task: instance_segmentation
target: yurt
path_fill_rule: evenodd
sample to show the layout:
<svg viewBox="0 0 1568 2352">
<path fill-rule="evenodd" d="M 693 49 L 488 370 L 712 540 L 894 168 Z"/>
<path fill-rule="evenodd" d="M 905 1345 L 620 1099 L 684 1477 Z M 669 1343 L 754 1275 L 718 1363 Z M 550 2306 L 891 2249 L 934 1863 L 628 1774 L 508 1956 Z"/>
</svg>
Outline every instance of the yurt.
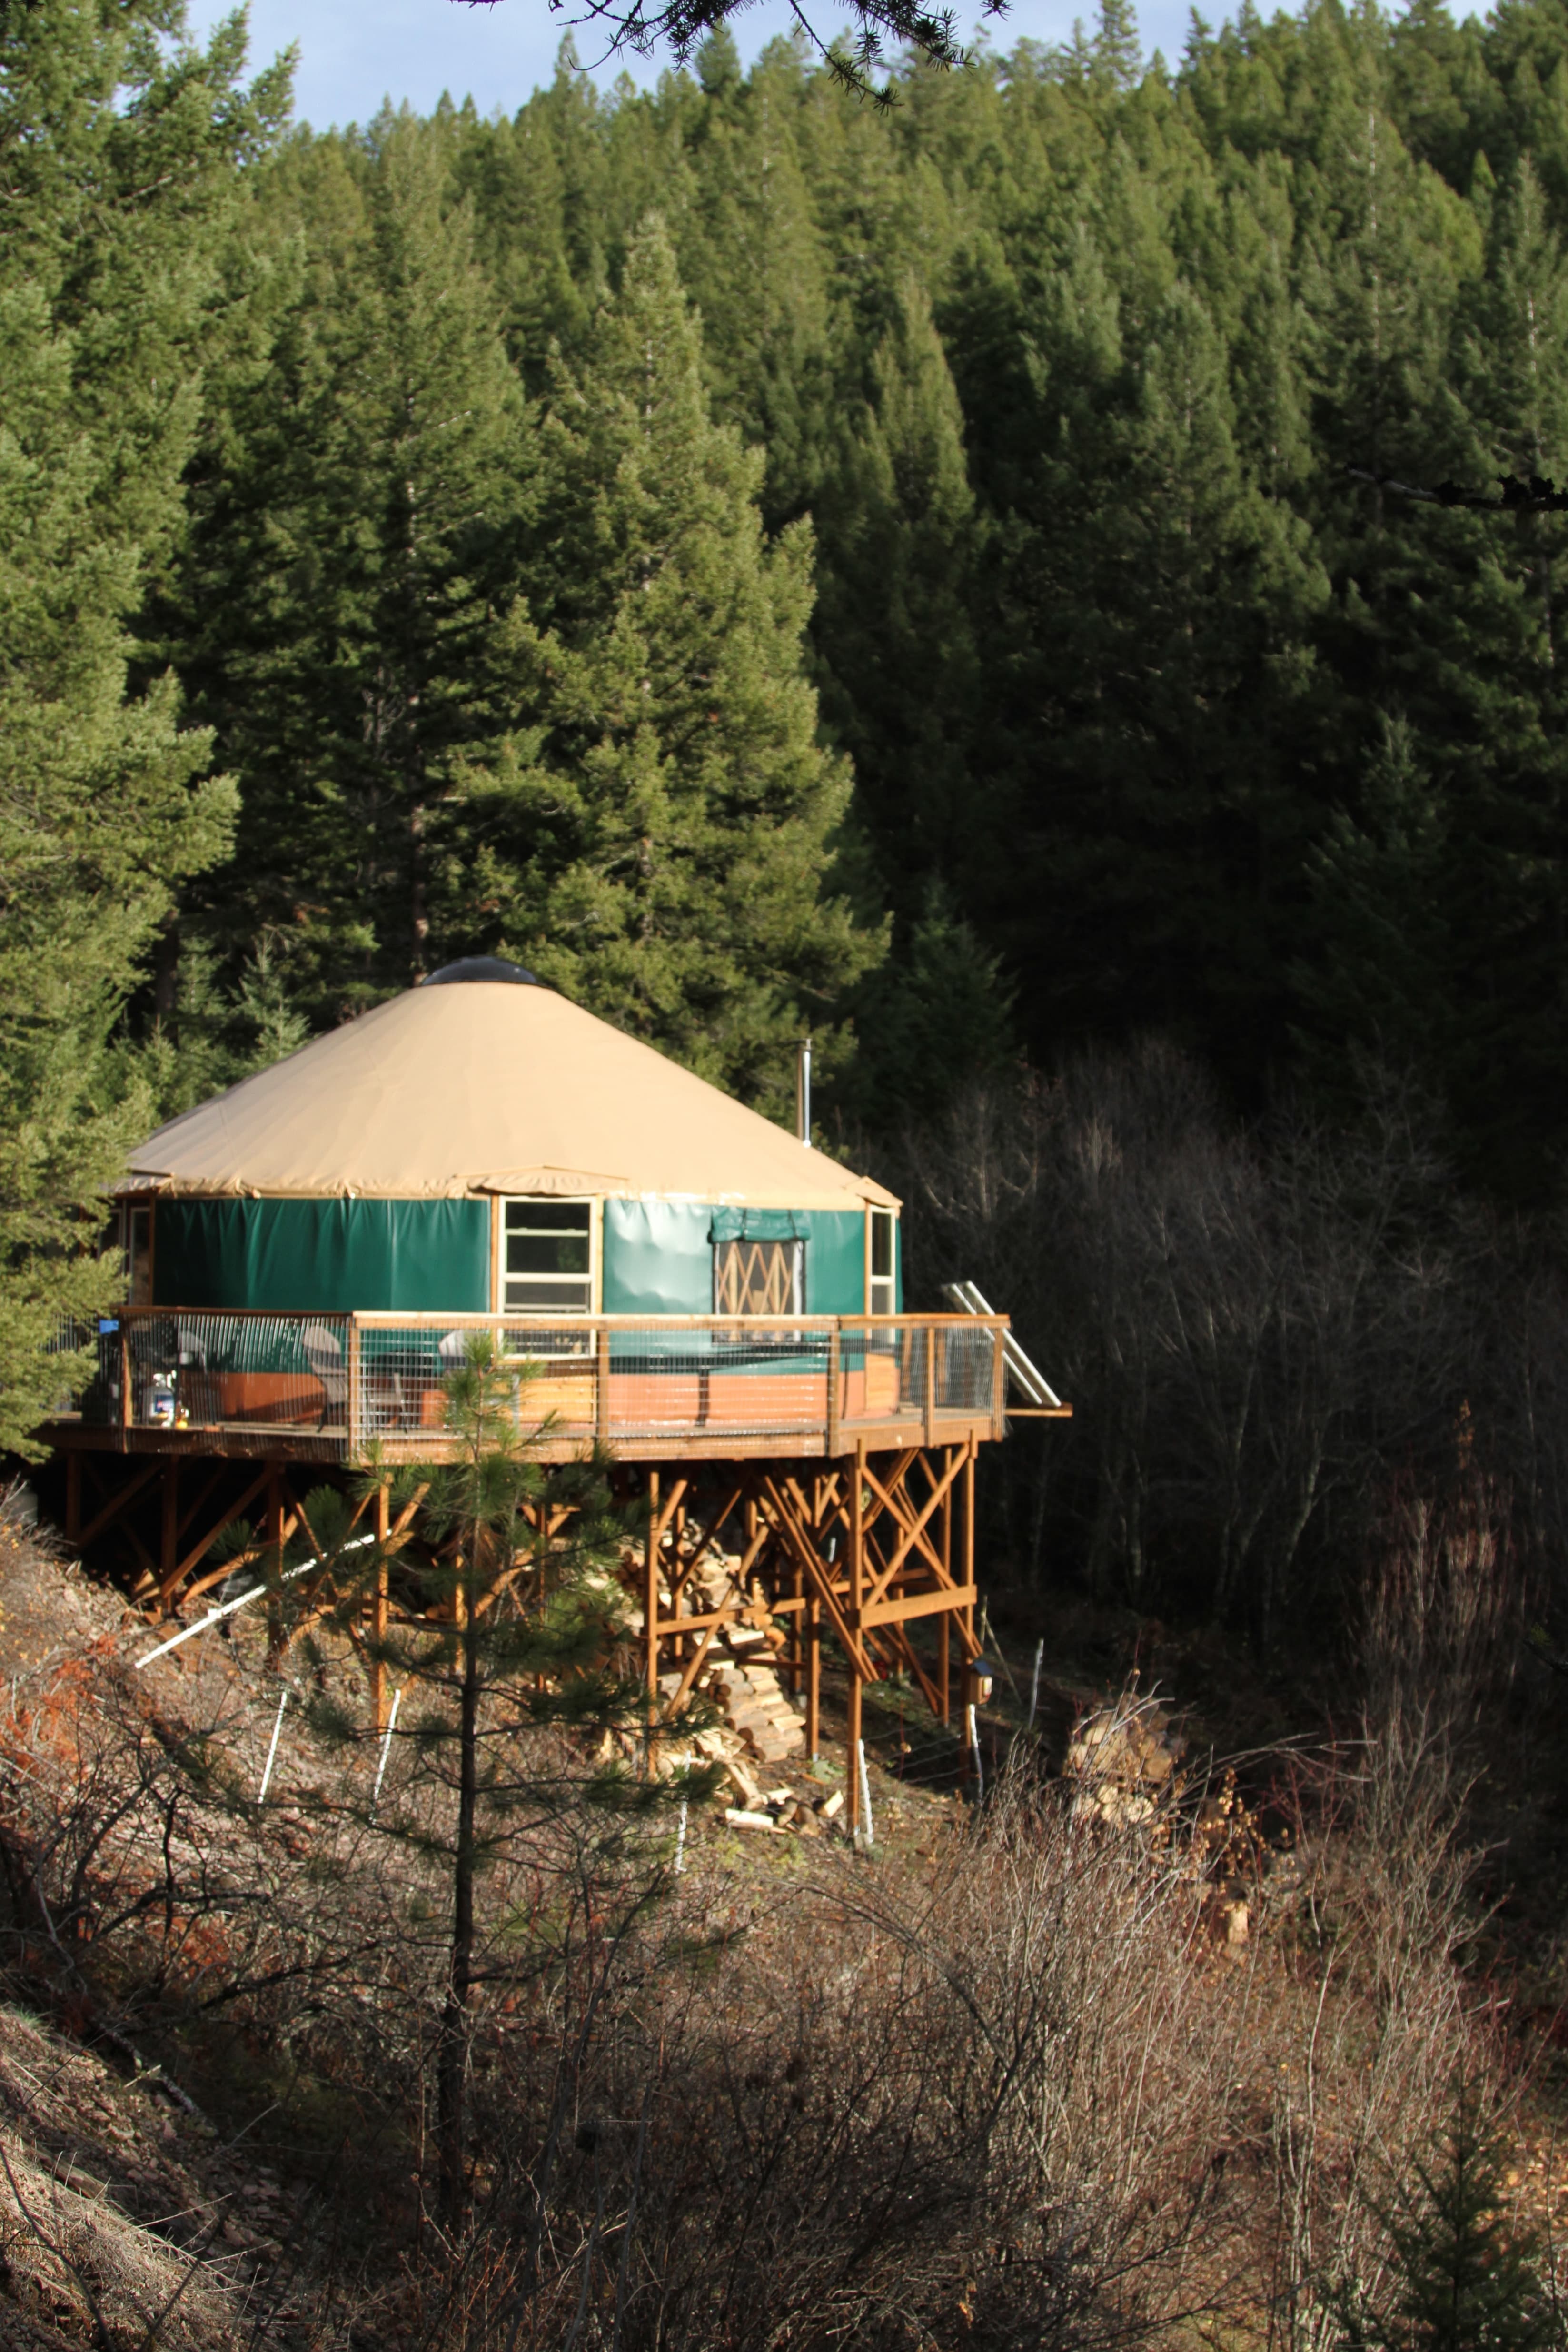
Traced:
<svg viewBox="0 0 1568 2352">
<path fill-rule="evenodd" d="M 311 1312 L 662 1316 L 894 1314 L 901 1310 L 897 1199 L 509 963 L 479 957 L 455 964 L 163 1127 L 134 1153 L 120 1193 L 132 1306 Z"/>
</svg>

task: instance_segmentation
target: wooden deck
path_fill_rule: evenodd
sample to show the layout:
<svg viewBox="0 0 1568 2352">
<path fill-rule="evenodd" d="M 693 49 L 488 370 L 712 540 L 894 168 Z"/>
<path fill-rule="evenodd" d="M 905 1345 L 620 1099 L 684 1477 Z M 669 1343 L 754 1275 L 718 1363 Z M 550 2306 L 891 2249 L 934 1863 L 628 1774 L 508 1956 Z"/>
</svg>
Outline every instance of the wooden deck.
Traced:
<svg viewBox="0 0 1568 2352">
<path fill-rule="evenodd" d="M 65 1457 L 67 1537 L 84 1549 L 107 1545 L 150 1616 L 177 1619 L 242 1574 L 280 1580 L 286 1546 L 308 1535 L 306 1472 L 349 1489 L 379 1542 L 388 1539 L 387 1481 L 350 1475 L 367 1463 L 437 1462 L 448 1450 L 444 1381 L 461 1362 L 469 1331 L 490 1331 L 516 1374 L 518 1423 L 545 1465 L 603 1453 L 619 1501 L 646 1529 L 627 1580 L 638 1605 L 652 1741 L 698 1683 L 740 1642 L 763 1643 L 802 1708 L 807 1752 L 819 1747 L 822 1643 L 831 1638 L 846 1663 L 847 1812 L 856 1821 L 862 1685 L 908 1673 L 944 1723 L 964 1704 L 978 1654 L 974 1479 L 980 1446 L 1006 1433 L 1005 1317 L 958 1315 L 828 1318 L 297 1315 L 128 1308 L 90 1335 L 97 1370 L 76 1411 L 61 1412 L 38 1433 Z M 332 1600 L 326 1562 L 290 1591 L 295 1633 Z M 702 1562 L 724 1561 L 720 1599 L 697 1601 Z M 384 1566 L 365 1633 L 384 1632 L 388 1597 Z M 384 1675 L 372 1668 L 374 1720 L 385 1716 Z M 552 1532 L 556 1507 L 547 1487 L 536 1535 Z M 523 1576 L 534 1556 L 532 1538 L 504 1574 Z M 243 1519 L 251 1534 L 236 1554 L 231 1532 Z"/>
<path fill-rule="evenodd" d="M 468 1332 L 490 1331 L 517 1373 L 519 1421 L 542 1461 L 577 1458 L 596 1444 L 624 1462 L 841 1458 L 851 1454 L 997 1440 L 1005 1433 L 1005 1317 L 544 1318 L 362 1313 L 344 1316 L 142 1307 L 124 1310 L 94 1335 L 99 1368 L 77 1411 L 60 1412 L 39 1434 L 59 1451 L 360 1465 L 375 1448 L 385 1460 L 438 1460 L 447 1450 L 444 1381 L 460 1361 Z"/>
</svg>

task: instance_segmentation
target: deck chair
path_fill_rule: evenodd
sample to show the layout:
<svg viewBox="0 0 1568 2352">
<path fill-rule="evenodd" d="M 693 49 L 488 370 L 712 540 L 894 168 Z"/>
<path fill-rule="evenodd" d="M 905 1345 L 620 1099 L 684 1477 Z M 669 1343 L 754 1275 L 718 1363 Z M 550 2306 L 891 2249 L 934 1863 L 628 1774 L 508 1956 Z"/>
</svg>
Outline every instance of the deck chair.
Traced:
<svg viewBox="0 0 1568 2352">
<path fill-rule="evenodd" d="M 318 1427 L 324 1427 L 331 1415 L 345 1419 L 349 1383 L 340 1340 L 326 1326 L 308 1326 L 301 1334 L 301 1346 L 310 1370 L 324 1391 L 324 1402 Z"/>
</svg>

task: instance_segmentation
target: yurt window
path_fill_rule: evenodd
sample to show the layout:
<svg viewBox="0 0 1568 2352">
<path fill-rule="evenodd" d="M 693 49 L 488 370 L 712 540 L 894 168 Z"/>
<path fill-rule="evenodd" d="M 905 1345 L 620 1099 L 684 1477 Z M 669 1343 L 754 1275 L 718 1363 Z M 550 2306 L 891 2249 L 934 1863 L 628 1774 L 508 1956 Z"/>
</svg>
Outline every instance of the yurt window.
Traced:
<svg viewBox="0 0 1568 2352">
<path fill-rule="evenodd" d="M 891 1212 L 873 1210 L 869 1212 L 869 1253 L 868 1310 L 873 1316 L 892 1315 L 896 1312 L 894 1218 Z"/>
<path fill-rule="evenodd" d="M 805 1313 L 805 1244 L 798 1240 L 761 1240 L 739 1238 L 714 1244 L 714 1310 L 716 1314 L 771 1316 Z"/>
<path fill-rule="evenodd" d="M 536 1310 L 550 1314 L 590 1312 L 593 1306 L 593 1203 L 512 1197 L 505 1202 L 501 1243 L 501 1311 Z"/>
<path fill-rule="evenodd" d="M 126 1286 L 126 1303 L 131 1306 L 144 1306 L 152 1304 L 152 1211 L 150 1206 L 128 1206 L 124 1213 L 124 1272 Z"/>
</svg>

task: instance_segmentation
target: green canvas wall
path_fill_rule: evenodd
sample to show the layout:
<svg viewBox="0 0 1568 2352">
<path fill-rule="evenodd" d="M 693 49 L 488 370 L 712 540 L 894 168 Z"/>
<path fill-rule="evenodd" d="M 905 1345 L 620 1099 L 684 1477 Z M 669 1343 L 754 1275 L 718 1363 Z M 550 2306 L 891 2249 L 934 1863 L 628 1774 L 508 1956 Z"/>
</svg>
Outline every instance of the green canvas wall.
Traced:
<svg viewBox="0 0 1568 2352">
<path fill-rule="evenodd" d="M 153 1275 L 154 1304 L 262 1308 L 277 1311 L 404 1309 L 410 1311 L 488 1311 L 490 1304 L 490 1205 L 488 1200 L 385 1201 L 359 1199 L 160 1200 L 155 1213 Z"/>
<path fill-rule="evenodd" d="M 490 1307 L 490 1202 L 484 1200 L 163 1200 L 156 1205 L 153 1277 L 154 1304 L 301 1311 L 392 1310 L 485 1312 Z M 713 1237 L 735 1238 L 743 1213 L 702 1203 L 612 1200 L 605 1202 L 603 1305 L 607 1314 L 650 1315 L 711 1313 Z M 784 1237 L 786 1230 L 805 1242 L 805 1308 L 809 1314 L 858 1315 L 865 1310 L 865 1225 L 858 1212 L 752 1212 L 742 1229 L 761 1238 Z M 898 1303 L 903 1305 L 900 1253 Z"/>
<path fill-rule="evenodd" d="M 806 1211 L 742 1213 L 702 1203 L 610 1200 L 605 1203 L 603 1303 L 605 1313 L 632 1315 L 711 1314 L 713 1238 L 738 1238 L 744 1214 L 744 1230 L 761 1239 L 784 1238 L 788 1232 L 805 1242 L 805 1311 L 810 1314 L 855 1315 L 865 1312 L 865 1218 L 859 1213 Z"/>
</svg>

